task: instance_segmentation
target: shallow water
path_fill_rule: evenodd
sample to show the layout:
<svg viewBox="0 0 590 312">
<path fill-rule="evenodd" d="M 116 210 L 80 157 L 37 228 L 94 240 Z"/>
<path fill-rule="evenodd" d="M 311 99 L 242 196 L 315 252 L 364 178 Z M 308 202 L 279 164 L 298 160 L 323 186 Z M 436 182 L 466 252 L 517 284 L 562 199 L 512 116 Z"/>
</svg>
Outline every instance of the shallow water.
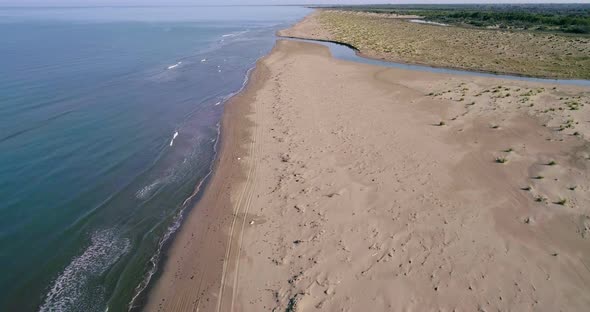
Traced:
<svg viewBox="0 0 590 312">
<path fill-rule="evenodd" d="M 0 170 L 0 311 L 123 311 L 145 286 L 159 263 L 159 252 L 179 225 L 184 209 L 193 205 L 195 187 L 208 175 L 214 155 L 223 103 L 243 86 L 247 72 L 275 43 L 274 33 L 307 14 L 308 9 L 293 7 L 157 7 L 105 8 L 0 8 Z"/>
</svg>

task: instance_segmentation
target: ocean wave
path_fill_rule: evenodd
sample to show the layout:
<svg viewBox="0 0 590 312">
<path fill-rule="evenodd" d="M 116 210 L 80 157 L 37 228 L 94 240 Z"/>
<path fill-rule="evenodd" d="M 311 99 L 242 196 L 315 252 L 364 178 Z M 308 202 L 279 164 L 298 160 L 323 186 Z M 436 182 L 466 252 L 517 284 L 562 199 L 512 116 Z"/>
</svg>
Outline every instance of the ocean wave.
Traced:
<svg viewBox="0 0 590 312">
<path fill-rule="evenodd" d="M 178 178 L 177 173 L 178 169 L 172 168 L 167 171 L 162 177 L 158 178 L 153 182 L 143 187 L 135 193 L 137 199 L 144 200 L 151 196 L 156 188 L 162 185 L 165 185 L 176 182 Z"/>
<path fill-rule="evenodd" d="M 2 137 L 0 137 L 0 143 L 12 139 L 16 137 L 34 130 L 36 130 L 45 126 L 49 125 L 49 123 L 60 118 L 70 114 L 74 112 L 73 110 L 69 110 L 58 114 L 49 118 L 40 121 L 37 125 L 24 129 L 14 132 Z"/>
<path fill-rule="evenodd" d="M 177 131 L 175 131 L 172 138 L 170 142 L 170 146 L 173 146 L 174 141 L 178 135 L 180 133 Z"/>
<path fill-rule="evenodd" d="M 177 179 L 176 175 L 179 168 L 174 167 L 168 169 L 166 173 L 162 176 L 156 179 L 151 183 L 147 185 L 136 191 L 135 196 L 137 199 L 144 200 L 148 198 L 153 192 L 157 187 L 163 184 L 168 184 L 176 181 Z M 179 133 L 178 131 L 175 131 L 173 135 L 169 145 L 173 146 L 175 139 L 178 137 Z M 183 163 L 187 162 L 186 158 Z"/>
<path fill-rule="evenodd" d="M 222 35 L 221 37 L 223 38 L 234 37 L 239 36 L 248 32 L 249 31 L 238 31 L 240 32 L 231 33 Z"/>
<path fill-rule="evenodd" d="M 150 259 L 149 264 L 150 267 L 145 277 L 135 289 L 135 294 L 132 298 L 128 306 L 129 311 L 135 308 L 134 304 L 137 299 L 143 292 L 147 287 L 153 276 L 156 273 L 162 249 L 171 236 L 173 235 L 180 226 L 182 221 L 183 216 L 182 211 L 177 214 L 172 223 L 168 228 L 158 244 L 158 248 L 154 254 Z"/>
<path fill-rule="evenodd" d="M 205 182 L 213 172 L 214 165 L 215 161 L 211 161 L 208 172 L 199 182 L 195 188 L 192 194 L 183 201 L 182 207 L 175 217 L 172 223 L 168 228 L 159 242 L 157 250 L 150 259 L 149 263 L 150 267 L 144 278 L 135 289 L 135 293 L 128 305 L 128 312 L 136 308 L 135 304 L 137 299 L 141 296 L 150 283 L 151 279 L 157 271 L 162 251 L 164 247 L 171 237 L 178 229 L 182 223 L 182 222 L 187 205 L 199 192 Z M 219 139 L 221 132 L 220 122 L 216 126 L 217 133 L 213 147 L 214 155 L 215 159 L 217 156 Z"/>
<path fill-rule="evenodd" d="M 161 185 L 161 181 L 159 179 L 150 184 L 145 186 L 136 192 L 136 198 L 141 200 L 145 199 L 150 196 L 152 192 L 160 183 Z"/>
<path fill-rule="evenodd" d="M 153 277 L 157 272 L 162 251 L 167 242 L 178 229 L 182 223 L 187 204 L 191 202 L 194 197 L 198 194 L 205 182 L 213 172 L 214 169 L 215 159 L 209 163 L 209 171 L 199 182 L 195 188 L 193 193 L 184 200 L 178 213 L 174 218 L 174 220 L 158 243 L 158 247 L 156 251 L 149 260 L 149 268 L 142 281 L 136 286 L 134 295 L 128 305 L 128 311 L 131 311 L 138 307 L 136 300 L 137 301 L 148 287 Z M 263 56 L 255 61 L 253 66 L 247 70 L 240 89 L 225 96 L 220 104 L 225 102 L 245 89 L 250 79 L 250 75 L 254 69 L 256 64 Z M 214 153 L 213 158 L 216 159 L 218 152 L 218 146 L 221 133 L 221 126 L 219 122 L 216 126 L 217 128 L 217 133 L 213 147 Z"/>
<path fill-rule="evenodd" d="M 181 65 L 182 63 L 183 62 L 179 62 L 175 64 L 167 67 L 168 71 L 169 70 L 173 69 Z"/>
<path fill-rule="evenodd" d="M 227 101 L 236 95 L 242 92 L 246 87 L 249 81 L 250 77 L 250 75 L 255 68 L 255 66 L 253 66 L 246 71 L 245 77 L 239 90 L 230 93 L 224 97 L 223 98 L 220 104 L 225 102 Z M 258 58 L 255 63 L 256 64 L 261 58 Z"/>
<path fill-rule="evenodd" d="M 223 104 L 233 97 L 235 96 L 244 90 L 247 85 L 249 81 L 251 72 L 253 71 L 255 67 L 250 67 L 246 72 L 244 79 L 241 86 L 240 87 L 237 91 L 228 93 L 228 94 L 215 98 L 219 101 L 216 101 L 213 105 L 213 106 L 217 106 Z M 222 66 L 218 65 L 217 67 L 219 68 Z M 258 61 L 260 58 L 256 60 Z M 218 71 L 221 72 L 221 70 Z"/>
<path fill-rule="evenodd" d="M 74 258 L 70 263 L 59 275 L 53 282 L 53 284 L 46 296 L 43 304 L 38 311 L 42 312 L 51 311 L 104 311 L 104 309 L 95 305 L 103 300 L 104 293 L 104 289 L 98 288 L 99 286 L 90 285 L 93 279 L 98 279 L 104 273 L 123 255 L 127 252 L 130 246 L 130 241 L 124 238 L 118 237 L 113 229 L 107 229 L 95 232 L 91 235 L 90 244 L 82 254 Z"/>
</svg>

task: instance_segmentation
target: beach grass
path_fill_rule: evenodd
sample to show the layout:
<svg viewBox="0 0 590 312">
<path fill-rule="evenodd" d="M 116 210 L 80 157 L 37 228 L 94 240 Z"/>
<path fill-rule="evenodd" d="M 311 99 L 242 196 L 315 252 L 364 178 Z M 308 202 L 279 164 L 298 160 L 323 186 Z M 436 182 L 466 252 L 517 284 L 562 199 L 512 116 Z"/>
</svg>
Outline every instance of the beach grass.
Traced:
<svg viewBox="0 0 590 312">
<path fill-rule="evenodd" d="M 545 202 L 546 200 L 546 198 L 542 196 L 539 195 L 535 197 L 535 201 L 538 202 Z"/>
<path fill-rule="evenodd" d="M 369 14 L 361 12 L 350 12 L 331 10 L 325 10 L 319 15 L 320 23 L 333 35 L 331 39 L 352 45 L 368 56 L 402 62 L 471 70 L 513 74 L 541 77 L 590 79 L 590 39 L 586 36 L 579 36 L 550 33 L 523 31 L 514 31 L 450 26 L 445 27 L 413 23 L 406 19 L 392 18 L 384 14 Z M 570 109 L 578 107 L 572 104 Z"/>
<path fill-rule="evenodd" d="M 497 163 L 503 164 L 508 162 L 508 159 L 504 157 L 497 157 L 495 160 L 496 164 Z"/>
</svg>

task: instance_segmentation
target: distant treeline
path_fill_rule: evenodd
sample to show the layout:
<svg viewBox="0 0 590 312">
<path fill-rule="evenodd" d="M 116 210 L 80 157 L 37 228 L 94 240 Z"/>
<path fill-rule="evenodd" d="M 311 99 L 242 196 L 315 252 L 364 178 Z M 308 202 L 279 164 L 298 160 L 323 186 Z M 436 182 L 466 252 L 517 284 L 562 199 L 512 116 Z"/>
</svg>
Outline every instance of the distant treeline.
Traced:
<svg viewBox="0 0 590 312">
<path fill-rule="evenodd" d="M 479 27 L 493 27 L 517 29 L 526 29 L 546 31 L 554 31 L 583 34 L 590 34 L 590 4 L 460 4 L 458 5 L 376 5 L 354 6 L 339 6 L 331 8 L 389 14 L 417 15 L 433 21 L 451 24 L 461 24 Z"/>
</svg>

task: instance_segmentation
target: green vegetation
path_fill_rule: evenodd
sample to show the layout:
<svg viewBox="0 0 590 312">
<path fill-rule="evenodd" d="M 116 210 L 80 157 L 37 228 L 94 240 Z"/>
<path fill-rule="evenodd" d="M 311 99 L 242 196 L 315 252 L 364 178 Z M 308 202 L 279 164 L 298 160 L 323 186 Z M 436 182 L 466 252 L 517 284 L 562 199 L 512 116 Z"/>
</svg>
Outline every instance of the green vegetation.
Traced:
<svg viewBox="0 0 590 312">
<path fill-rule="evenodd" d="M 509 161 L 508 160 L 508 159 L 504 157 L 497 157 L 495 160 L 496 163 L 500 163 L 503 164 Z"/>
<path fill-rule="evenodd" d="M 573 128 L 575 124 L 578 124 L 572 119 L 567 119 L 564 124 L 560 125 L 560 127 L 556 130 L 561 131 L 562 131 L 569 128 Z"/>
<path fill-rule="evenodd" d="M 547 31 L 553 31 L 580 34 L 590 34 L 590 4 L 575 4 L 474 4 L 448 5 L 385 5 L 351 6 L 336 7 L 340 9 L 386 14 L 409 15 L 416 15 L 435 22 L 449 24 L 476 27 Z"/>
<path fill-rule="evenodd" d="M 568 101 L 570 102 L 566 102 L 567 107 L 568 105 L 569 110 L 579 110 L 580 108 L 580 103 L 576 101 Z M 583 107 L 583 104 L 582 105 Z"/>
</svg>

